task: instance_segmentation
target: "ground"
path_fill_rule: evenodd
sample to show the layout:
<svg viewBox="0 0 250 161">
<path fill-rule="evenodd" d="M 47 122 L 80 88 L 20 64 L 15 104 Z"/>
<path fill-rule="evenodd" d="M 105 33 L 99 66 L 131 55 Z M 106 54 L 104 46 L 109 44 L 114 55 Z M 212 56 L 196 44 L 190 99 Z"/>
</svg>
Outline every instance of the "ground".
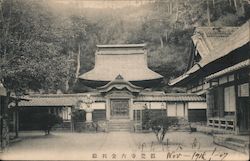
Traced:
<svg viewBox="0 0 250 161">
<path fill-rule="evenodd" d="M 137 133 L 121 132 L 99 133 L 77 133 L 55 132 L 48 136 L 44 136 L 44 132 L 35 132 L 21 132 L 20 135 L 21 141 L 11 145 L 7 151 L 1 154 L 1 159 L 10 159 L 14 160 L 19 159 L 52 160 L 50 159 L 65 160 L 75 160 L 84 159 L 88 160 L 91 159 L 100 160 L 104 159 L 109 160 L 120 160 L 125 159 L 144 160 L 174 160 L 176 159 L 187 160 L 248 160 L 248 155 L 231 150 L 214 144 L 212 136 L 197 132 L 193 133 L 183 132 L 171 132 L 167 133 L 164 146 L 157 143 L 154 133 Z"/>
</svg>

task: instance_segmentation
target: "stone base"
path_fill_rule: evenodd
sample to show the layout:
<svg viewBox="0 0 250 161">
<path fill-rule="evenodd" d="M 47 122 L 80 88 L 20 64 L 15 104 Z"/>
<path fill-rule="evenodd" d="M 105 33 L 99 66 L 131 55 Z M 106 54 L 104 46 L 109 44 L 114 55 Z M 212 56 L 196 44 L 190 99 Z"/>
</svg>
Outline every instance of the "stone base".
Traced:
<svg viewBox="0 0 250 161">
<path fill-rule="evenodd" d="M 218 145 L 226 147 L 230 149 L 238 151 L 244 153 L 248 154 L 249 152 L 250 143 L 249 140 L 248 136 L 230 135 L 222 134 L 220 135 L 214 135 L 213 138 L 214 143 Z"/>
<path fill-rule="evenodd" d="M 79 122 L 75 123 L 75 131 L 78 132 L 106 132 L 108 131 L 107 128 L 108 130 L 107 126 L 108 126 L 106 121 L 100 121 L 96 122 Z"/>
</svg>

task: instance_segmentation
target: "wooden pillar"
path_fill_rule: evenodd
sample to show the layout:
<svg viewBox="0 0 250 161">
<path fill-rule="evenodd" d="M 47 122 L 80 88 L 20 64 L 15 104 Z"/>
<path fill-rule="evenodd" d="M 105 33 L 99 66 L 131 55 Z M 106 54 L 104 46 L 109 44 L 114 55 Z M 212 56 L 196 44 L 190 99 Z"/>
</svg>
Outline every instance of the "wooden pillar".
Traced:
<svg viewBox="0 0 250 161">
<path fill-rule="evenodd" d="M 70 118 L 71 122 L 70 120 L 71 126 L 71 131 L 74 132 L 74 120 L 72 116 L 72 114 L 74 111 L 73 107 L 71 107 L 71 113 Z"/>
<path fill-rule="evenodd" d="M 209 125 L 209 119 L 213 117 L 213 115 L 215 103 L 214 99 L 215 95 L 214 96 L 215 92 L 213 88 L 212 89 L 208 89 L 206 93 L 206 98 L 207 108 L 206 112 L 207 118 L 207 125 Z"/>
<path fill-rule="evenodd" d="M 238 120 L 241 119 L 236 116 L 238 116 L 238 112 L 240 111 L 238 111 L 240 107 L 238 93 L 238 85 L 239 79 L 235 73 L 234 75 L 234 85 L 235 89 L 234 87 L 235 93 L 235 107 L 236 105 L 234 115 L 235 118 L 234 121 L 234 126 L 235 134 L 239 134 L 240 133 L 239 124 Z"/>
<path fill-rule="evenodd" d="M 16 139 L 19 135 L 19 117 L 18 106 L 18 102 L 16 99 L 15 104 L 15 105 L 13 113 L 13 124 L 14 122 L 13 127 L 14 129 L 12 130 L 16 133 L 15 134 Z"/>
<path fill-rule="evenodd" d="M 188 109 L 187 102 L 183 102 L 184 112 L 184 118 L 188 120 Z"/>
<path fill-rule="evenodd" d="M 19 137 L 19 112 L 17 108 L 15 114 L 16 112 L 16 126 L 15 133 L 15 137 Z"/>
<path fill-rule="evenodd" d="M 1 114 L 0 121 L 1 119 L 0 123 L 1 133 L 0 139 L 1 137 L 1 145 L 0 150 L 2 151 L 6 148 L 8 147 L 9 143 L 9 134 L 8 117 L 9 117 L 8 114 L 8 104 L 10 96 L 10 92 L 7 92 L 7 96 L 0 96 L 1 100 Z"/>
<path fill-rule="evenodd" d="M 209 118 L 213 117 L 214 102 L 214 90 L 212 89 L 211 89 L 206 92 L 206 96 L 207 100 L 206 98 L 207 108 L 206 112 L 207 118 Z"/>
<path fill-rule="evenodd" d="M 220 117 L 224 117 L 224 88 L 222 87 L 218 87 L 217 103 L 218 109 L 218 116 Z"/>
<path fill-rule="evenodd" d="M 137 119 L 137 110 L 135 108 L 133 114 L 134 112 L 134 116 L 133 117 L 135 122 L 139 121 Z"/>
<path fill-rule="evenodd" d="M 168 105 L 167 101 L 165 101 L 166 107 L 166 116 L 168 116 Z"/>
<path fill-rule="evenodd" d="M 144 109 L 141 109 L 140 112 L 140 122 L 142 122 L 142 110 Z"/>
<path fill-rule="evenodd" d="M 109 120 L 110 120 L 110 100 L 108 99 L 106 99 L 106 105 L 105 103 L 106 109 L 106 119 Z"/>
<path fill-rule="evenodd" d="M 177 118 L 177 102 L 175 102 L 175 114 Z"/>
<path fill-rule="evenodd" d="M 14 106 L 12 115 L 13 119 L 12 118 L 13 122 L 13 130 L 12 128 L 13 132 L 15 132 L 16 126 L 16 113 L 14 108 L 15 108 Z"/>
<path fill-rule="evenodd" d="M 133 98 L 132 98 L 128 101 L 130 101 L 129 104 L 129 108 L 128 106 L 129 110 L 129 117 L 132 122 L 133 118 Z"/>
<path fill-rule="evenodd" d="M 2 109 L 4 105 L 3 103 L 3 99 L 4 97 L 0 95 L 0 151 L 2 151 L 2 140 L 3 140 L 2 136 L 3 132 L 2 133 L 3 129 L 3 115 L 2 111 L 4 111 Z"/>
</svg>

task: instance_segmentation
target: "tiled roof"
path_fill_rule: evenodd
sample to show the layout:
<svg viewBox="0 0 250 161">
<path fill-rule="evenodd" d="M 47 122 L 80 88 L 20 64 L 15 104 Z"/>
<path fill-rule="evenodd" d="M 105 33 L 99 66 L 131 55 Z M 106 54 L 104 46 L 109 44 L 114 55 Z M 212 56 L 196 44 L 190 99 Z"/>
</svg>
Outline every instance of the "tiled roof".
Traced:
<svg viewBox="0 0 250 161">
<path fill-rule="evenodd" d="M 18 105 L 21 106 L 74 106 L 80 100 L 87 98 L 87 95 L 90 94 L 94 101 L 105 101 L 105 99 L 98 93 L 85 93 L 83 94 L 48 94 L 46 95 L 40 94 L 28 96 L 26 98 L 30 99 L 30 101 L 20 101 Z"/>
<path fill-rule="evenodd" d="M 206 81 L 208 81 L 214 78 L 216 78 L 225 74 L 238 70 L 243 68 L 248 67 L 250 66 L 250 59 L 249 59 L 247 60 L 246 60 L 237 64 L 227 68 L 216 73 L 210 75 L 206 77 Z"/>
<path fill-rule="evenodd" d="M 124 78 L 120 75 L 118 75 L 115 80 L 111 81 L 107 84 L 98 88 L 97 88 L 99 92 L 104 93 L 102 92 L 107 92 L 114 88 L 119 89 L 123 89 L 125 88 L 132 92 L 134 92 L 139 93 L 142 89 L 142 87 L 140 87 L 136 86 L 129 82 L 123 79 Z"/>
<path fill-rule="evenodd" d="M 192 37 L 193 41 L 196 46 L 196 47 L 202 58 L 203 58 L 208 55 L 212 54 L 211 51 L 216 48 L 222 43 L 234 32 L 239 28 L 237 27 L 197 27 L 193 36 Z"/>
<path fill-rule="evenodd" d="M 147 63 L 147 53 L 145 49 L 144 50 L 144 45 L 138 44 L 140 46 L 135 48 L 134 45 L 135 44 L 131 45 L 127 44 L 129 45 L 117 45 L 117 48 L 98 48 L 96 52 L 95 59 L 95 65 L 94 69 L 90 70 L 89 72 L 85 73 L 79 77 L 80 79 L 94 81 L 110 81 L 114 80 L 117 76 L 118 75 L 122 75 L 126 81 L 135 81 L 152 80 L 164 78 L 161 75 L 149 69 Z M 104 45 L 106 46 L 110 46 L 110 45 Z M 116 45 L 112 45 L 111 46 L 115 46 Z M 122 47 L 125 46 L 126 48 Z"/>
<path fill-rule="evenodd" d="M 211 54 L 210 54 L 199 62 L 199 63 L 201 66 L 202 67 L 213 61 L 218 59 L 228 54 L 232 51 L 250 42 L 250 20 L 248 21 L 234 32 L 224 41 L 211 51 Z"/>
<path fill-rule="evenodd" d="M 225 56 L 234 50 L 248 43 L 249 43 L 250 39 L 250 20 L 237 29 L 229 36 L 224 40 L 219 43 L 214 47 L 207 53 L 203 55 L 203 57 L 200 62 L 199 62 L 196 64 L 185 73 L 181 76 L 174 79 L 169 82 L 169 85 L 174 85 L 184 80 L 189 77 L 189 76 L 202 68 L 207 65 L 216 60 Z M 226 36 L 227 36 L 227 34 L 225 34 Z"/>
<path fill-rule="evenodd" d="M 155 96 L 156 95 L 140 95 L 133 100 L 138 102 L 141 101 L 157 101 L 161 102 L 161 101 L 178 102 L 202 102 L 206 101 L 204 97 L 199 96 L 195 94 L 178 93 L 174 94 L 167 94 Z"/>
<path fill-rule="evenodd" d="M 83 93 L 84 94 L 58 94 L 38 95 L 33 95 L 25 98 L 29 99 L 29 101 L 20 101 L 19 103 L 19 107 L 33 107 L 37 106 L 41 107 L 54 106 L 74 106 L 80 100 L 84 100 L 87 96 L 89 94 L 91 95 L 91 97 L 94 101 L 101 102 L 105 102 L 106 99 L 103 97 L 98 93 Z M 147 93 L 138 94 L 140 95 L 136 97 L 135 96 L 134 101 L 149 101 L 153 102 L 162 101 L 176 101 L 176 102 L 180 101 L 185 102 L 185 101 L 198 102 L 205 101 L 205 98 L 202 97 L 194 94 L 187 94 L 181 93 L 171 94 L 167 94 L 156 92 L 145 92 Z"/>
</svg>

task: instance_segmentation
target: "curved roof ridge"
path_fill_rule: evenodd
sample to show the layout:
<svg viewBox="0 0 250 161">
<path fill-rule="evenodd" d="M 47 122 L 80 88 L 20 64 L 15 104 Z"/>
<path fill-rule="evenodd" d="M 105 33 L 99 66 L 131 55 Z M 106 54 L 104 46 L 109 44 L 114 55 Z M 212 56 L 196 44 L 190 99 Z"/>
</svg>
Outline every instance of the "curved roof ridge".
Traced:
<svg viewBox="0 0 250 161">
<path fill-rule="evenodd" d="M 91 81 L 112 81 L 119 73 L 128 81 L 136 81 L 155 80 L 164 78 L 159 74 L 155 72 L 148 68 L 147 57 L 147 51 L 143 48 L 146 44 L 132 44 L 122 45 L 116 44 L 118 45 L 103 45 L 105 49 L 97 49 L 95 57 L 95 65 L 93 69 L 79 76 L 80 79 Z M 125 46 L 131 47 L 130 49 L 122 48 Z M 139 47 L 134 50 L 134 46 Z M 115 50 L 110 48 L 115 47 Z"/>
</svg>

